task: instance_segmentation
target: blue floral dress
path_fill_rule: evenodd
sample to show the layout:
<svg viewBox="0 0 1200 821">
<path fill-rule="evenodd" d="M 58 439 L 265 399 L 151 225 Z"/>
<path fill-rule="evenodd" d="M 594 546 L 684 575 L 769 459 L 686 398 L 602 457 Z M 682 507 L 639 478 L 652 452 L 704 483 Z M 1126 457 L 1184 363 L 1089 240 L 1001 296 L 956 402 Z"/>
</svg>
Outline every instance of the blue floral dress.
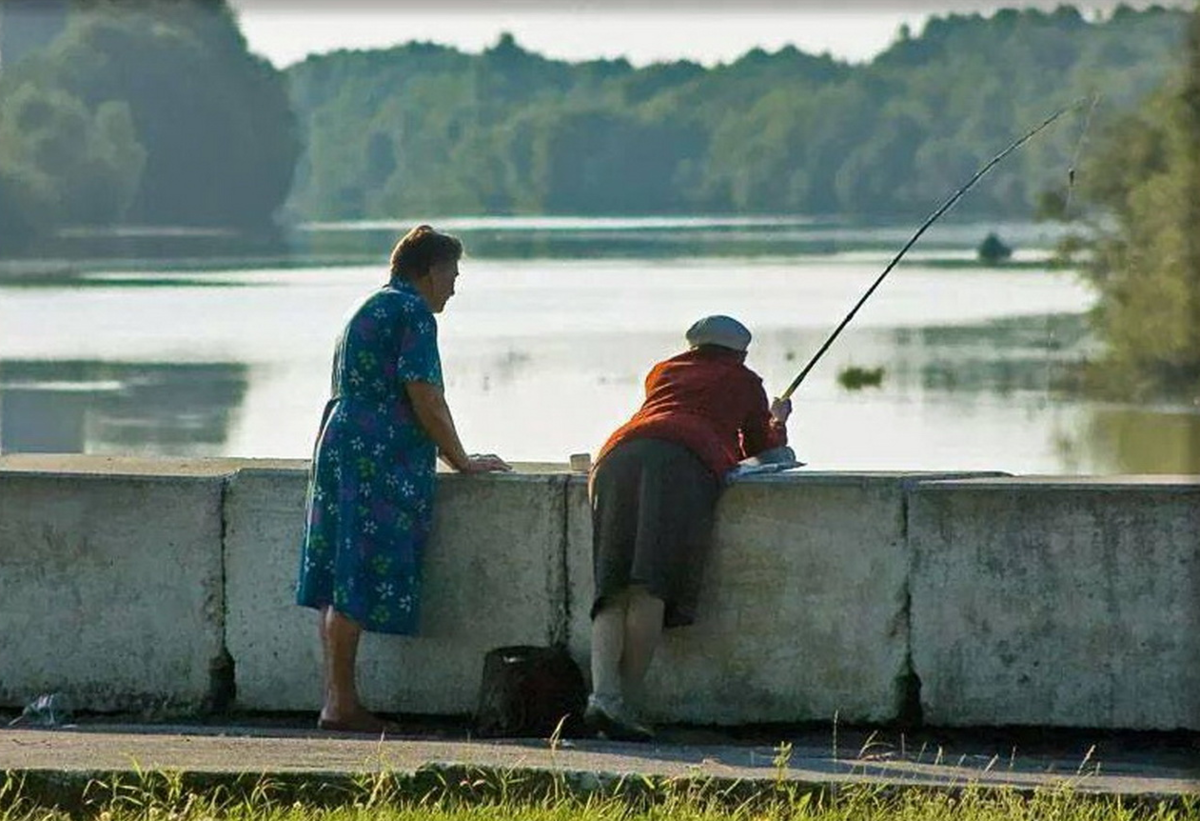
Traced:
<svg viewBox="0 0 1200 821">
<path fill-rule="evenodd" d="M 421 295 L 402 279 L 371 294 L 349 317 L 334 356 L 331 392 L 316 443 L 308 492 L 306 522 L 297 595 L 298 604 L 319 609 L 329 604 L 368 631 L 409 635 L 416 632 L 419 612 L 421 559 L 431 526 L 435 476 L 436 446 L 418 422 L 404 386 L 409 381 L 443 385 L 435 319 Z"/>
</svg>

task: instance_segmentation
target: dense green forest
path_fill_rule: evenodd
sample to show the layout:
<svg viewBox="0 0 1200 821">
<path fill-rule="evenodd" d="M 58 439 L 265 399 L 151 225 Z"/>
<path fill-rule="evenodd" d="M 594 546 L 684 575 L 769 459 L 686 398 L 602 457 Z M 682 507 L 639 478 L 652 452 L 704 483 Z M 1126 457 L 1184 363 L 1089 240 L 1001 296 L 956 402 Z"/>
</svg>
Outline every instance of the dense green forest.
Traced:
<svg viewBox="0 0 1200 821">
<path fill-rule="evenodd" d="M 62 31 L 47 44 L 0 71 L 0 248 L 20 247 L 62 226 L 119 224 L 262 227 L 270 225 L 289 188 L 300 146 L 282 75 L 265 61 L 250 54 L 230 10 L 218 0 L 150 0 L 138 3 L 95 0 L 64 5 Z M 9 1 L 0 5 L 7 22 L 15 24 L 22 3 Z"/>
<path fill-rule="evenodd" d="M 1031 10 L 933 18 L 918 35 L 903 30 L 893 45 L 869 64 L 853 65 L 787 48 L 773 54 L 754 50 L 731 64 L 710 69 L 684 62 L 635 69 L 622 60 L 567 64 L 529 53 L 507 36 L 480 55 L 419 42 L 372 52 L 341 52 L 310 58 L 287 71 L 291 99 L 306 141 L 287 209 L 296 219 L 339 219 L 424 214 L 805 213 L 911 218 L 928 212 L 1009 141 L 1059 107 L 1085 94 L 1101 93 L 1100 120 L 1128 111 L 1163 81 L 1178 58 L 1188 13 L 1182 10 L 1121 8 L 1105 20 L 1088 21 L 1069 5 L 1051 12 Z M 1029 216 L 1042 193 L 1064 185 L 1080 129 L 1078 117 L 1050 131 L 999 167 L 958 208 L 988 215 Z"/>
<path fill-rule="evenodd" d="M 281 215 L 294 220 L 460 214 L 802 213 L 911 218 L 926 213 L 1013 136 L 1083 93 L 1102 93 L 1101 119 L 1128 112 L 1165 79 L 1181 50 L 1186 14 L 1181 10 L 1121 8 L 1104 20 L 1086 21 L 1073 7 L 932 18 L 920 34 L 902 31 L 893 45 L 869 64 L 853 65 L 787 48 L 773 54 L 757 51 L 713 69 L 682 61 L 636 69 L 623 60 L 566 63 L 529 53 L 507 35 L 480 55 L 420 42 L 372 52 L 341 52 L 310 58 L 281 74 L 249 51 L 224 0 L 64 0 L 65 26 L 46 46 L 0 71 L 0 247 L 64 226 L 127 224 L 262 227 Z M 958 207 L 993 216 L 1028 216 L 1042 192 L 1062 186 L 1079 130 L 1065 121 L 1002 165 Z M 24 1 L 0 0 L 0 14 Z"/>
<path fill-rule="evenodd" d="M 1185 60 L 1157 91 L 1135 110 L 1111 125 L 1085 164 L 1081 192 L 1104 220 L 1091 225 L 1085 236 L 1091 237 L 1088 271 L 1100 294 L 1093 325 L 1106 344 L 1106 354 L 1096 370 L 1100 386 L 1116 395 L 1149 397 L 1181 393 L 1200 403 L 1200 127 L 1200 14 L 1197 10 L 1186 29 Z"/>
</svg>

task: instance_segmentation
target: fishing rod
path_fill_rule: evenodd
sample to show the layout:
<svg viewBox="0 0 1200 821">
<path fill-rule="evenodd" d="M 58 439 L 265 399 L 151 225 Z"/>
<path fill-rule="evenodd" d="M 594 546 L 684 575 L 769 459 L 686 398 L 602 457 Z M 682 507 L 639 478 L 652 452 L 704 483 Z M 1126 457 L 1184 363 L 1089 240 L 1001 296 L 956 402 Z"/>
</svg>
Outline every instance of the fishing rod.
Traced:
<svg viewBox="0 0 1200 821">
<path fill-rule="evenodd" d="M 950 208 L 991 169 L 1024 144 L 1068 112 L 1080 107 L 1091 99 L 1095 108 L 1095 97 L 1078 99 L 1056 111 L 1037 126 L 1021 136 L 977 171 L 971 178 L 930 215 L 896 255 L 835 329 L 779 398 L 786 401 L 792 394 L 887 276 L 929 227 Z"/>
</svg>

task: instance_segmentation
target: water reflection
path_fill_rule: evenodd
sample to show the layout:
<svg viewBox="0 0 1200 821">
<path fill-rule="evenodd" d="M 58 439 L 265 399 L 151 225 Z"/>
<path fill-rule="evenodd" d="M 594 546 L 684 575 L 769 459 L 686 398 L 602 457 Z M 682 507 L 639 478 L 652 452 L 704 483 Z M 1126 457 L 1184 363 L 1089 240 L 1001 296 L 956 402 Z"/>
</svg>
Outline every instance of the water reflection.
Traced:
<svg viewBox="0 0 1200 821">
<path fill-rule="evenodd" d="M 457 218 L 438 221 L 438 227 L 461 236 L 472 257 L 502 259 L 656 259 L 699 256 L 719 258 L 807 255 L 828 255 L 867 251 L 893 253 L 902 248 L 916 226 L 878 225 L 840 218 L 790 217 L 720 218 L 706 217 L 618 218 Z M 368 221 L 303 225 L 289 232 L 288 241 L 292 254 L 298 258 L 358 260 L 379 259 L 411 225 L 402 221 Z M 973 264 L 977 245 L 990 233 L 998 232 L 1018 248 L 1052 248 L 1062 230 L 1059 226 L 1028 223 L 945 223 L 930 229 L 921 248 L 936 247 L 941 254 L 950 253 L 954 265 Z M 925 252 L 919 249 L 909 256 L 914 259 Z"/>
<path fill-rule="evenodd" d="M 1052 314 L 989 321 L 978 325 L 942 326 L 898 330 L 895 335 L 897 357 L 909 378 L 915 378 L 925 390 L 991 395 L 1006 398 L 1019 393 L 1039 394 L 1048 399 L 1077 393 L 1077 376 L 1092 343 L 1085 316 L 1078 314 Z"/>
<path fill-rule="evenodd" d="M 1076 465 L 1084 472 L 1127 473 L 1200 474 L 1200 412 L 1158 412 L 1144 409 L 1111 407 L 1093 410 L 1083 430 L 1076 434 L 1060 433 L 1059 449 L 1064 461 Z"/>
<path fill-rule="evenodd" d="M 145 454 L 191 456 L 223 454 L 232 422 L 242 403 L 249 383 L 248 366 L 234 363 L 119 363 L 88 361 L 0 360 L 0 453 L 32 452 Z"/>
<path fill-rule="evenodd" d="M 676 217 L 620 218 L 526 217 L 465 217 L 436 219 L 438 227 L 461 236 L 472 259 L 520 260 L 581 259 L 657 260 L 684 257 L 705 257 L 723 259 L 809 255 L 833 257 L 869 253 L 878 261 L 888 259 L 908 241 L 916 225 L 879 224 L 833 217 Z M 255 266 L 282 268 L 322 265 L 384 264 L 396 239 L 416 223 L 412 220 L 300 224 L 254 234 L 227 229 L 163 228 L 114 228 L 66 230 L 17 256 L 0 258 L 0 276 L 11 282 L 50 284 L 75 281 L 79 272 L 114 266 L 143 271 L 185 267 L 197 271 Z M 1021 222 L 945 222 L 933 226 L 906 258 L 933 265 L 978 266 L 975 250 L 988 233 L 997 233 L 1018 252 L 1006 267 L 1040 266 L 1065 229 L 1058 225 Z"/>
<path fill-rule="evenodd" d="M 167 260 L 175 261 L 212 262 L 224 259 L 244 259 L 259 256 L 279 256 L 287 253 L 287 241 L 284 231 L 277 229 L 251 233 L 230 229 L 128 227 L 124 228 L 67 229 L 27 250 L 22 256 L 31 259 L 65 259 L 81 262 L 104 260 L 110 264 L 124 260 L 151 263 Z"/>
<path fill-rule="evenodd" d="M 901 329 L 894 332 L 894 356 L 888 363 L 889 378 L 895 369 L 895 389 L 959 398 L 963 404 L 977 406 L 991 397 L 1014 414 L 1039 408 L 1076 409 L 1047 427 L 1061 473 L 1077 474 L 1200 474 L 1200 408 L 1183 406 L 1165 407 L 1112 406 L 1089 400 L 1082 386 L 1084 362 L 1096 351 L 1084 314 L 1056 314 L 989 321 L 981 324 Z"/>
<path fill-rule="evenodd" d="M 67 238 L 94 256 L 63 265 L 61 282 L 0 260 L 0 449 L 306 458 L 328 389 L 329 356 L 347 310 L 382 281 L 388 250 L 408 222 L 311 227 L 289 233 L 282 245 L 240 251 L 218 236 Z M 680 349 L 683 329 L 703 313 L 733 313 L 755 330 L 750 362 L 773 393 L 787 385 L 913 229 L 814 219 L 459 219 L 435 221 L 464 238 L 471 259 L 454 306 L 438 321 L 448 391 L 464 441 L 518 461 L 553 461 L 597 446 L 636 408 L 647 367 Z M 947 224 L 934 227 L 798 390 L 792 431 L 797 448 L 814 469 L 1003 470 L 1015 473 L 1084 473 L 1197 471 L 1197 419 L 1184 408 L 1115 410 L 1088 399 L 1073 377 L 1093 352 L 1085 316 L 1095 297 L 1070 273 L 1029 264 L 990 269 L 974 265 L 974 247 L 990 229 L 1028 253 L 1047 246 L 1041 228 Z M 835 377 L 845 368 L 884 369 L 882 385 L 848 392 Z M 102 260 L 102 240 L 119 259 Z M 350 258 L 363 265 L 325 265 Z"/>
</svg>

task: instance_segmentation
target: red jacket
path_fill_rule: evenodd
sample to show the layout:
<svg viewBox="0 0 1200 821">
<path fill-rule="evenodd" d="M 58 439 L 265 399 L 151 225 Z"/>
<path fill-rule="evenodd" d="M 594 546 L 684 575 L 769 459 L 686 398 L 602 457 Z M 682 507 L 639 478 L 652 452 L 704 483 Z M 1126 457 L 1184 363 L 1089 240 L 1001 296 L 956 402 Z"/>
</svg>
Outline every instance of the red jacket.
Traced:
<svg viewBox="0 0 1200 821">
<path fill-rule="evenodd" d="M 636 438 L 657 438 L 675 442 L 690 448 L 719 478 L 740 460 L 787 443 L 786 428 L 773 422 L 761 378 L 743 364 L 741 354 L 733 351 L 693 349 L 656 364 L 645 380 L 646 399 L 635 415 L 610 436 L 597 457 L 597 462 L 619 443 Z"/>
</svg>

